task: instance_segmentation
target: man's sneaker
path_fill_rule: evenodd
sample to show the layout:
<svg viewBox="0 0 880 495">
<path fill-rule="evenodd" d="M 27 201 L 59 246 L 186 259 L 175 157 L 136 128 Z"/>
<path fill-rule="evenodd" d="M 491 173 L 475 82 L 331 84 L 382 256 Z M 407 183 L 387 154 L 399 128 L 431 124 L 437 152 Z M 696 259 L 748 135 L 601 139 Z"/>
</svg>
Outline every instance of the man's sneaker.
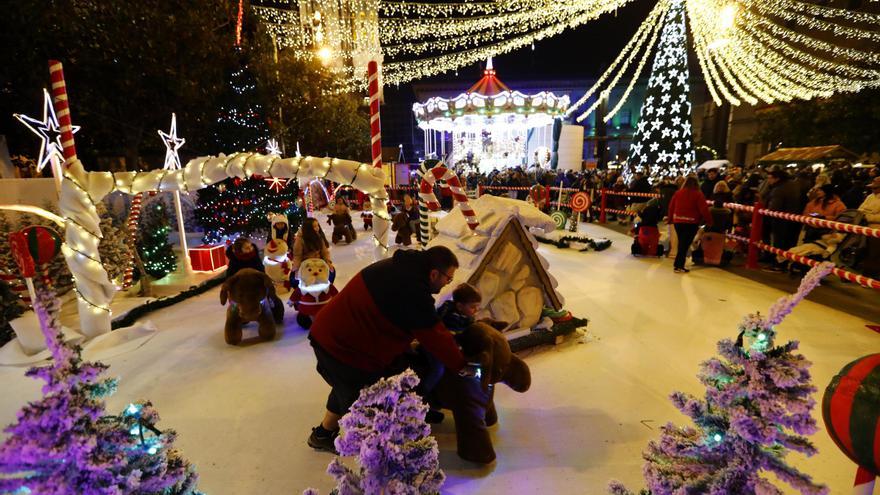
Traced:
<svg viewBox="0 0 880 495">
<path fill-rule="evenodd" d="M 334 442 L 338 435 L 338 431 L 334 431 L 330 432 L 319 425 L 319 426 L 312 428 L 312 432 L 307 442 L 310 447 L 317 450 L 329 452 L 338 455 Z"/>
<path fill-rule="evenodd" d="M 445 418 L 445 414 L 439 410 L 429 409 L 426 414 L 425 421 L 429 424 L 437 424 L 442 423 Z"/>
<path fill-rule="evenodd" d="M 675 268 L 674 271 L 676 273 L 689 273 L 690 270 L 685 268 Z"/>
</svg>

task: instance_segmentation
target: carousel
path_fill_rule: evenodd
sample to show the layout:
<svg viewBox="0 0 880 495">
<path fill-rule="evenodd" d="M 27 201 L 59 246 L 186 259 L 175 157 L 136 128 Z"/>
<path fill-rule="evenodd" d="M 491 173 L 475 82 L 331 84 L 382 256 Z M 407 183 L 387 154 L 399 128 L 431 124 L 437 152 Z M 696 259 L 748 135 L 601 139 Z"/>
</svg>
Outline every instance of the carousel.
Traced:
<svg viewBox="0 0 880 495">
<path fill-rule="evenodd" d="M 549 161 L 553 119 L 564 116 L 569 104 L 569 98 L 544 91 L 531 95 L 511 90 L 497 76 L 490 57 L 481 79 L 468 90 L 454 98 L 433 97 L 422 103 L 413 104 L 413 109 L 418 125 L 424 132 L 426 156 L 434 156 L 454 165 L 466 165 L 484 172 L 516 166 L 546 165 Z M 447 143 L 451 146 L 447 154 Z"/>
</svg>

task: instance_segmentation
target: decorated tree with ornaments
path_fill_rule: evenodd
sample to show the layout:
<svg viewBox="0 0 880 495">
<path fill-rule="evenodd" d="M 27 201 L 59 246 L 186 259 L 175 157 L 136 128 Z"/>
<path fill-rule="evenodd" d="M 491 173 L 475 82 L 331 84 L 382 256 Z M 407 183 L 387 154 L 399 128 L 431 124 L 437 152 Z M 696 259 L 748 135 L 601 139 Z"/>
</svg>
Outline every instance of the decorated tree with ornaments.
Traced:
<svg viewBox="0 0 880 495">
<path fill-rule="evenodd" d="M 139 241 L 138 250 L 146 272 L 154 278 L 159 279 L 176 270 L 177 262 L 172 246 L 167 242 L 170 229 L 169 210 L 162 201 L 155 201 L 145 206 L 145 212 L 140 224 Z"/>
<path fill-rule="evenodd" d="M 678 427 L 670 423 L 662 427 L 660 441 L 651 441 L 643 455 L 646 461 L 643 471 L 649 490 L 640 492 L 656 495 L 689 494 L 783 494 L 765 474 L 770 473 L 802 494 L 816 495 L 829 493 L 827 487 L 814 483 L 810 476 L 787 464 L 785 458 L 791 450 L 811 456 L 818 451 L 805 436 L 818 431 L 811 413 L 816 401 L 811 397 L 817 389 L 811 383 L 809 368 L 811 364 L 803 355 L 795 353 L 798 347 L 797 340 L 775 345 L 777 327 L 793 309 L 833 268 L 833 263 L 823 263 L 810 270 L 803 279 L 796 293 L 779 299 L 765 316 L 750 314 L 741 322 L 737 341 L 726 339 L 718 343 L 719 356 L 702 363 L 699 378 L 707 390 L 703 399 L 679 392 L 671 394 L 671 400 L 680 411 L 692 419 L 696 427 Z M 609 485 L 610 493 L 621 495 L 630 494 L 618 481 Z"/>
<path fill-rule="evenodd" d="M 229 77 L 229 86 L 218 115 L 216 137 L 217 144 L 222 149 L 232 151 L 255 151 L 262 148 L 270 137 L 269 129 L 260 103 L 256 85 L 256 80 L 248 65 L 246 56 L 240 45 L 234 48 L 239 60 L 237 68 L 232 71 Z"/>
<path fill-rule="evenodd" d="M 10 322 L 21 315 L 24 311 L 24 307 L 18 294 L 12 291 L 11 286 L 0 278 L 0 348 L 15 337 L 14 332 L 10 324 Z"/>
<path fill-rule="evenodd" d="M 79 494 L 100 495 L 130 494 L 183 495 L 196 493 L 197 475 L 192 467 L 173 447 L 175 433 L 170 430 L 163 432 L 156 427 L 159 417 L 149 402 L 130 404 L 121 415 L 106 415 L 103 399 L 115 392 L 118 380 L 99 377 L 107 368 L 105 364 L 86 362 L 81 359 L 81 349 L 65 342 L 57 319 L 59 300 L 41 289 L 38 293 L 35 308 L 52 357 L 50 366 L 30 368 L 26 374 L 44 381 L 42 398 L 28 404 L 18 413 L 16 422 L 4 430 L 7 436 L 0 446 L 0 493 L 55 495 Z"/>
<path fill-rule="evenodd" d="M 655 178 L 684 174 L 692 170 L 695 157 L 692 134 L 691 113 L 691 104 L 688 98 L 689 90 L 689 74 L 687 62 L 687 43 L 684 0 L 672 0 L 663 25 L 653 64 L 646 94 L 631 147 L 625 174 L 630 175 L 637 169 L 643 169 Z"/>
<path fill-rule="evenodd" d="M 333 493 L 344 494 L 438 494 L 446 477 L 439 467 L 437 443 L 424 419 L 428 408 L 414 391 L 419 379 L 414 372 L 408 370 L 403 373 L 380 381 L 369 387 L 361 390 L 360 395 L 347 414 L 340 419 L 340 434 L 335 443 L 341 456 L 356 456 L 360 467 L 356 470 L 346 466 L 337 458 L 330 463 L 327 471 L 337 480 L 337 487 Z M 318 495 L 317 490 L 307 489 L 303 495 Z"/>
<path fill-rule="evenodd" d="M 302 210 L 297 201 L 299 189 L 295 180 L 281 179 L 268 179 L 257 177 L 251 177 L 244 180 L 237 178 L 231 178 L 198 191 L 195 212 L 196 223 L 204 229 L 203 243 L 214 244 L 238 235 L 253 236 L 258 234 L 265 235 L 269 228 L 269 215 L 273 213 L 287 214 L 292 236 L 301 222 Z"/>
</svg>

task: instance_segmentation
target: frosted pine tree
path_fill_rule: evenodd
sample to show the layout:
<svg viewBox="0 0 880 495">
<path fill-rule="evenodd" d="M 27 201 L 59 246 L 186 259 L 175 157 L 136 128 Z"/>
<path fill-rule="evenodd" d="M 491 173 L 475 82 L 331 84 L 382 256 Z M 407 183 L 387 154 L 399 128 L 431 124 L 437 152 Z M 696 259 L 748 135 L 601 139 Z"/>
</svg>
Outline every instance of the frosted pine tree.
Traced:
<svg viewBox="0 0 880 495">
<path fill-rule="evenodd" d="M 126 245 L 126 234 L 124 230 L 115 226 L 113 217 L 106 207 L 105 202 L 97 202 L 96 206 L 100 219 L 100 228 L 102 235 L 99 245 L 99 251 L 100 259 L 107 273 L 110 280 L 116 280 L 123 275 L 128 262 L 128 249 Z"/>
<path fill-rule="evenodd" d="M 160 431 L 157 427 L 158 415 L 149 402 L 130 404 L 121 415 L 106 415 L 104 398 L 114 393 L 117 387 L 117 378 L 100 378 L 108 366 L 81 360 L 81 347 L 65 343 L 58 321 L 59 301 L 47 291 L 39 289 L 34 306 L 52 358 L 49 366 L 31 368 L 25 375 L 44 381 L 41 398 L 26 405 L 18 412 L 16 422 L 5 428 L 6 437 L 0 447 L 0 493 L 56 495 L 80 494 L 97 495 L 189 495 L 194 494 L 198 477 L 190 463 L 174 449 L 175 434 L 172 430 Z"/>
<path fill-rule="evenodd" d="M 695 494 L 782 495 L 783 491 L 776 486 L 776 480 L 786 483 L 799 493 L 807 495 L 825 495 L 829 490 L 786 462 L 786 457 L 792 450 L 809 456 L 818 452 L 806 436 L 815 433 L 818 428 L 811 412 L 815 405 L 809 369 L 811 363 L 798 350 L 797 340 L 775 345 L 777 326 L 835 266 L 831 263 L 823 263 L 810 270 L 802 281 L 796 293 L 779 299 L 770 309 L 766 318 L 757 313 L 746 316 L 740 325 L 737 341 L 726 339 L 718 342 L 719 356 L 702 363 L 699 378 L 707 390 L 703 399 L 678 391 L 671 395 L 672 404 L 693 421 L 694 426 L 679 426 L 669 423 L 662 427 L 659 440 L 650 442 L 643 456 L 646 462 L 642 471 L 649 489 L 639 493 L 656 495 Z M 631 494 L 619 481 L 608 485 L 613 495 Z"/>
<path fill-rule="evenodd" d="M 684 174 L 692 170 L 695 157 L 691 124 L 691 104 L 689 100 L 689 73 L 687 63 L 687 42 L 684 0 L 672 0 L 662 29 L 653 64 L 645 100 L 641 110 L 627 165 L 627 173 L 631 174 L 638 168 L 644 169 L 653 178 Z"/>
<path fill-rule="evenodd" d="M 356 456 L 360 466 L 357 470 L 347 467 L 337 457 L 328 467 L 328 472 L 337 480 L 337 489 L 331 493 L 354 495 L 403 494 L 421 495 L 438 494 L 446 476 L 439 467 L 437 443 L 425 421 L 427 407 L 414 391 L 419 379 L 414 372 L 408 370 L 400 374 L 386 379 L 382 379 L 372 386 L 362 389 L 359 397 L 350 410 L 340 421 L 341 430 L 335 444 L 342 456 Z M 307 489 L 303 495 L 318 495 L 317 490 Z"/>
</svg>

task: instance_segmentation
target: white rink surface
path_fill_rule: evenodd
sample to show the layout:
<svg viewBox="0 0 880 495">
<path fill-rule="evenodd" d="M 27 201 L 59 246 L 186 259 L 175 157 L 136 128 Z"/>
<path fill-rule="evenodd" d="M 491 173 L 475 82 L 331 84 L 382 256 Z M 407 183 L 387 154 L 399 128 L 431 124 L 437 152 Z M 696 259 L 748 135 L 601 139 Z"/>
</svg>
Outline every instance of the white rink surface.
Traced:
<svg viewBox="0 0 880 495">
<path fill-rule="evenodd" d="M 603 252 L 582 253 L 541 245 L 571 312 L 589 318 L 590 341 L 526 351 L 533 378 L 532 390 L 519 395 L 500 385 L 496 396 L 501 422 L 494 434 L 498 461 L 488 468 L 477 467 L 456 458 L 452 417 L 435 429 L 441 452 L 441 464 L 448 476 L 443 494 L 605 493 L 607 481 L 616 477 L 633 488 L 642 487 L 640 454 L 664 422 L 689 423 L 670 403 L 667 396 L 674 390 L 702 393 L 696 375 L 699 363 L 715 354 L 715 341 L 736 336 L 738 323 L 746 313 L 766 309 L 784 293 L 718 269 L 702 268 L 685 275 L 673 274 L 670 259 L 633 259 L 629 254 L 629 238 L 593 225 L 584 225 L 585 232 L 611 238 L 615 245 Z M 219 288 L 148 316 L 158 327 L 160 332 L 140 349 L 106 359 L 111 374 L 121 377 L 119 392 L 107 402 L 109 411 L 119 411 L 132 400 L 150 398 L 163 416 L 159 426 L 179 431 L 178 447 L 199 468 L 201 490 L 212 495 L 237 494 L 294 494 L 311 485 L 327 493 L 333 482 L 324 472 L 332 456 L 309 449 L 304 443 L 312 427 L 321 419 L 328 387 L 314 370 L 314 358 L 305 336 L 289 311 L 281 337 L 274 342 L 235 347 L 225 345 L 222 334 L 225 312 L 218 302 Z M 780 339 L 799 339 L 802 351 L 812 362 L 817 404 L 830 378 L 850 360 L 880 350 L 880 335 L 865 328 L 865 321 L 806 300 L 780 325 Z M 856 468 L 836 447 L 824 431 L 818 407 L 814 410 L 821 429 L 812 438 L 821 452 L 809 459 L 793 454 L 793 463 L 830 487 L 832 494 L 849 493 Z M 23 403 L 38 397 L 40 382 L 23 377 L 24 368 L 0 368 L 0 424 L 9 424 Z M 355 245 L 332 247 L 340 287 L 373 257 L 369 234 L 361 234 Z"/>
</svg>

